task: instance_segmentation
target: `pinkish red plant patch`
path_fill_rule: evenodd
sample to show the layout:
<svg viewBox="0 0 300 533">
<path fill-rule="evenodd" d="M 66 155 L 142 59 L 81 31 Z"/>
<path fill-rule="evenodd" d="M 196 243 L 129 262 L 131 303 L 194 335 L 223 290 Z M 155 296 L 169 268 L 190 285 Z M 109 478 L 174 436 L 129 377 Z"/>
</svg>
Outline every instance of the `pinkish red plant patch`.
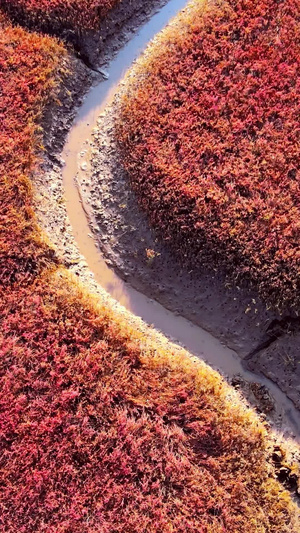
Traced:
<svg viewBox="0 0 300 533">
<path fill-rule="evenodd" d="M 223 2 L 195 3 L 193 10 L 175 29 L 168 30 L 159 45 L 155 45 L 135 72 L 136 76 L 123 100 L 118 133 L 122 146 L 125 166 L 143 207 L 147 212 L 151 222 L 174 250 L 184 258 L 189 257 L 196 264 L 223 266 L 234 280 L 248 279 L 256 286 L 267 301 L 282 308 L 300 305 L 300 253 L 299 249 L 300 227 L 300 130 L 299 126 L 300 106 L 300 4 L 294 0 L 229 0 Z"/>
</svg>

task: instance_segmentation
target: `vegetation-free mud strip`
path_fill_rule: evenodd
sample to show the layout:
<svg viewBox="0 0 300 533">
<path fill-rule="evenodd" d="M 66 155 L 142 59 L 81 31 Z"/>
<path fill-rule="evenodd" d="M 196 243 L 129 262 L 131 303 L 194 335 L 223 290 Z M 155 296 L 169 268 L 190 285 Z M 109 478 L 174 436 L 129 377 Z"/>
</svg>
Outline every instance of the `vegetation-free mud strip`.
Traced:
<svg viewBox="0 0 300 533">
<path fill-rule="evenodd" d="M 290 400 L 270 381 L 244 370 L 237 353 L 223 345 L 209 333 L 182 317 L 177 316 L 126 283 L 111 269 L 107 265 L 91 235 L 86 215 L 83 209 L 75 182 L 80 167 L 80 172 L 88 177 L 90 168 L 91 135 L 98 117 L 112 99 L 118 83 L 131 63 L 149 41 L 186 2 L 181 0 L 170 2 L 146 24 L 143 28 L 117 55 L 108 68 L 109 79 L 92 88 L 80 109 L 62 155 L 65 162 L 63 173 L 68 215 L 79 251 L 76 258 L 70 251 L 71 263 L 84 264 L 83 257 L 96 280 L 109 294 L 130 311 L 141 318 L 196 355 L 207 362 L 228 378 L 241 374 L 248 382 L 259 382 L 268 388 L 275 400 L 276 408 L 271 417 L 279 429 L 288 430 L 299 437 L 300 416 Z M 65 233 L 70 237 L 70 229 L 66 223 Z M 58 167 L 54 171 L 58 174 Z"/>
</svg>

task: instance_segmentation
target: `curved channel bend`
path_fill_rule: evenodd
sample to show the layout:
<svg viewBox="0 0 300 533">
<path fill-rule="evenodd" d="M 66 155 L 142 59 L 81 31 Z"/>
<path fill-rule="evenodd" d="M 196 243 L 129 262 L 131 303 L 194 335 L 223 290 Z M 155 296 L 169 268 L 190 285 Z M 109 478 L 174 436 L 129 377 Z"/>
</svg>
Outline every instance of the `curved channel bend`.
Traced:
<svg viewBox="0 0 300 533">
<path fill-rule="evenodd" d="M 88 237 L 90 230 L 75 181 L 80 169 L 79 154 L 86 149 L 92 137 L 92 130 L 96 126 L 98 117 L 112 100 L 120 82 L 133 62 L 142 52 L 146 46 L 165 25 L 187 4 L 187 0 L 169 0 L 131 39 L 118 53 L 110 63 L 108 69 L 109 78 L 100 82 L 91 88 L 78 112 L 76 119 L 70 132 L 62 154 L 65 163 L 63 175 L 67 212 L 80 253 L 84 256 L 89 268 L 93 273 L 96 281 L 115 299 L 134 314 L 140 317 L 147 323 L 152 325 L 172 340 L 183 346 L 193 354 L 202 359 L 225 376 L 230 377 L 239 374 L 249 382 L 258 382 L 267 386 L 284 416 L 285 424 L 300 441 L 300 414 L 289 399 L 272 381 L 245 370 L 238 355 L 232 350 L 223 345 L 208 332 L 182 317 L 176 315 L 166 309 L 157 302 L 147 297 L 119 278 L 115 272 L 108 267 L 94 240 Z"/>
</svg>

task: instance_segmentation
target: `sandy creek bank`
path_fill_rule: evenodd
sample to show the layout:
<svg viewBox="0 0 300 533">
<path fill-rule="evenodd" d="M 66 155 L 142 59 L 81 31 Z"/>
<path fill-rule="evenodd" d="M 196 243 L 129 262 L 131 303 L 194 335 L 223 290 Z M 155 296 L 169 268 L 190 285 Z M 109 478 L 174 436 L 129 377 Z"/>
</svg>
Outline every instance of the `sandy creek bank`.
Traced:
<svg viewBox="0 0 300 533">
<path fill-rule="evenodd" d="M 299 412 L 295 411 L 291 403 L 269 382 L 242 369 L 239 357 L 244 358 L 256 348 L 264 337 L 266 329 L 276 316 L 266 311 L 262 303 L 245 289 L 225 286 L 224 280 L 219 274 L 210 272 L 195 273 L 186 271 L 168 252 L 148 225 L 145 217 L 138 208 L 136 199 L 129 187 L 127 177 L 121 168 L 115 143 L 113 125 L 117 101 L 98 116 L 97 108 L 93 111 L 94 101 L 82 98 L 91 86 L 98 87 L 103 76 L 95 74 L 77 59 L 72 58 L 74 77 L 66 83 L 68 97 L 64 88 L 60 96 L 62 107 L 49 109 L 45 119 L 47 157 L 44 164 L 44 174 L 37 173 L 35 177 L 36 197 L 36 209 L 40 223 L 54 246 L 59 257 L 71 272 L 75 273 L 88 288 L 148 335 L 158 335 L 161 343 L 163 338 L 110 297 L 106 290 L 120 303 L 139 316 L 133 301 L 124 297 L 121 278 L 127 280 L 126 291 L 131 285 L 139 290 L 142 300 L 149 296 L 151 313 L 158 314 L 159 307 L 152 298 L 174 312 L 162 311 L 174 324 L 174 332 L 167 336 L 183 345 L 187 344 L 176 336 L 176 318 L 183 321 L 185 317 L 192 322 L 184 324 L 188 342 L 192 341 L 197 348 L 190 351 L 199 355 L 232 380 L 234 384 L 259 411 L 265 413 L 272 425 L 287 434 L 294 435 L 299 433 Z M 74 178 L 81 184 L 80 193 L 92 229 L 81 228 L 81 238 L 88 247 L 100 247 L 104 256 L 95 258 L 95 269 L 100 268 L 103 279 L 107 268 L 108 278 L 101 286 L 96 282 L 92 266 L 86 259 L 83 248 L 78 245 L 79 238 L 77 229 L 70 222 L 68 215 L 74 208 L 66 199 L 67 195 L 62 177 L 65 163 L 60 153 L 77 111 L 84 101 L 92 111 L 94 124 L 90 123 L 86 113 L 80 120 L 86 123 L 83 131 L 90 133 L 80 139 L 81 149 L 76 154 L 66 153 L 68 159 L 72 159 L 71 172 L 72 194 L 79 195 L 74 185 Z M 134 31 L 154 13 L 150 9 L 127 17 L 120 31 L 109 37 L 104 51 L 99 58 L 99 65 L 105 65 L 105 70 L 109 70 L 107 62 L 111 61 L 121 47 L 132 38 Z M 273 357 L 274 366 L 259 351 L 257 359 L 251 356 L 247 364 L 256 372 L 263 371 L 296 401 L 291 392 L 290 374 L 287 370 L 283 372 L 278 354 Z M 204 354 L 210 350 L 216 358 L 212 363 Z M 155 255 L 153 259 L 147 255 L 147 250 L 154 250 Z M 106 266 L 104 259 L 109 266 L 113 266 L 118 276 Z M 110 276 L 119 280 L 110 286 Z M 162 322 L 156 329 L 166 332 Z M 82 217 L 84 212 L 79 205 L 78 217 Z M 116 84 L 112 81 L 112 94 L 116 89 Z M 97 123 L 93 138 L 90 134 Z M 227 353 L 231 362 L 224 361 Z M 275 349 L 273 342 L 268 349 Z M 265 369 L 260 360 L 264 359 Z M 153 324 L 151 317 L 147 322 Z M 194 339 L 194 327 L 197 334 Z M 95 243 L 92 232 L 97 239 Z"/>
</svg>

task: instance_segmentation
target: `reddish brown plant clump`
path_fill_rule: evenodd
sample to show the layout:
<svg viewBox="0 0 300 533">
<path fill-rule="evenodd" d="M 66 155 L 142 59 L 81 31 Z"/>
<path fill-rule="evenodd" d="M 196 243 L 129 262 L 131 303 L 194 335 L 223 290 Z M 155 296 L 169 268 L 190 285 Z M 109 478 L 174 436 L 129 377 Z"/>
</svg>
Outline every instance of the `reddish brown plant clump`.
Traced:
<svg viewBox="0 0 300 533">
<path fill-rule="evenodd" d="M 47 31 L 51 33 L 68 29 L 80 31 L 97 29 L 102 21 L 110 10 L 122 0 L 72 0 L 68 1 L 64 0 L 0 0 L 0 4 L 15 20 L 20 21 L 28 26 Z"/>
<path fill-rule="evenodd" d="M 0 207 L 1 226 L 0 256 L 0 530 L 6 533 L 158 533 L 295 533 L 299 530 L 295 507 L 289 496 L 275 480 L 269 465 L 266 432 L 253 412 L 246 409 L 219 376 L 207 367 L 193 363 L 186 355 L 176 356 L 169 344 L 148 339 L 122 322 L 119 314 L 105 307 L 99 308 L 54 259 L 54 255 L 38 227 L 32 207 L 31 173 L 36 168 L 36 154 L 41 140 L 38 126 L 45 107 L 56 94 L 57 84 L 62 85 L 67 53 L 56 41 L 6 24 L 1 19 L 0 34 L 1 98 L 0 167 L 1 186 Z"/>
<path fill-rule="evenodd" d="M 198 264 L 205 262 L 224 266 L 233 278 L 247 278 L 254 282 L 267 301 L 281 307 L 300 306 L 300 175 L 299 171 L 300 155 L 300 3 L 294 0 L 229 0 L 220 2 L 195 2 L 192 11 L 183 16 L 179 24 L 170 28 L 136 68 L 134 81 L 129 82 L 129 91 L 123 100 L 118 133 L 123 148 L 124 162 L 132 183 L 150 220 L 176 252 Z"/>
</svg>

